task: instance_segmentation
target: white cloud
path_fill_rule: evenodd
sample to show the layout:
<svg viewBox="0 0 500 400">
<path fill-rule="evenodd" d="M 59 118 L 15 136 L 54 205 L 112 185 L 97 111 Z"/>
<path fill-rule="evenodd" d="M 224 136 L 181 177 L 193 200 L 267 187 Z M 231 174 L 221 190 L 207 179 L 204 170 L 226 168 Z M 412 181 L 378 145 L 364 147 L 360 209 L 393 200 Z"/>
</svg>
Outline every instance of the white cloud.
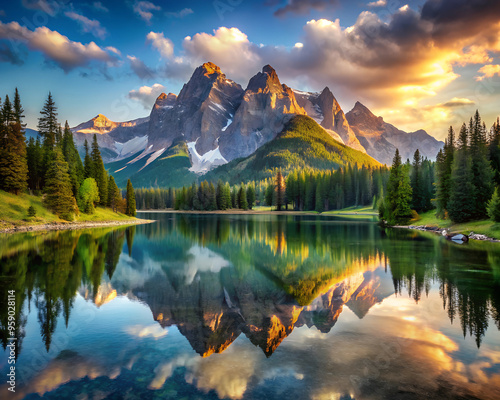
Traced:
<svg viewBox="0 0 500 400">
<path fill-rule="evenodd" d="M 106 29 L 102 27 L 99 21 L 90 19 L 73 11 L 68 11 L 64 14 L 69 18 L 78 22 L 81 26 L 84 32 L 90 33 L 96 37 L 102 39 L 106 37 L 107 33 Z"/>
<path fill-rule="evenodd" d="M 173 56 L 174 50 L 174 46 L 172 42 L 169 38 L 165 38 L 163 33 L 150 32 L 147 36 L 147 40 L 151 42 L 153 47 L 157 49 L 163 58 L 167 59 Z"/>
<path fill-rule="evenodd" d="M 183 18 L 186 16 L 193 14 L 195 12 L 190 8 L 185 8 L 177 12 L 166 12 L 165 15 L 169 17 L 176 18 Z"/>
<path fill-rule="evenodd" d="M 157 11 L 161 10 L 161 7 L 157 6 L 154 4 L 148 1 L 136 1 L 133 6 L 133 8 L 134 12 L 138 15 L 148 24 L 150 24 L 152 19 L 153 15 L 151 11 Z"/>
<path fill-rule="evenodd" d="M 88 67 L 91 63 L 96 62 L 106 66 L 112 66 L 116 65 L 117 61 L 116 55 L 113 55 L 103 49 L 93 42 L 86 44 L 69 40 L 66 36 L 62 35 L 56 31 L 52 31 L 46 27 L 39 27 L 32 31 L 23 26 L 21 26 L 16 22 L 11 22 L 7 24 L 0 23 L 0 39 L 8 39 L 26 44 L 29 49 L 39 51 L 45 56 L 46 60 L 52 62 L 67 72 L 79 67 Z"/>
<path fill-rule="evenodd" d="M 379 0 L 377 1 L 371 2 L 367 4 L 370 7 L 385 7 L 387 4 L 387 0 Z"/>
<path fill-rule="evenodd" d="M 145 109 L 150 110 L 157 98 L 161 93 L 165 92 L 165 87 L 160 84 L 156 83 L 150 87 L 148 86 L 143 86 L 136 90 L 132 90 L 128 93 L 127 97 L 131 99 L 139 102 L 143 105 Z"/>
</svg>

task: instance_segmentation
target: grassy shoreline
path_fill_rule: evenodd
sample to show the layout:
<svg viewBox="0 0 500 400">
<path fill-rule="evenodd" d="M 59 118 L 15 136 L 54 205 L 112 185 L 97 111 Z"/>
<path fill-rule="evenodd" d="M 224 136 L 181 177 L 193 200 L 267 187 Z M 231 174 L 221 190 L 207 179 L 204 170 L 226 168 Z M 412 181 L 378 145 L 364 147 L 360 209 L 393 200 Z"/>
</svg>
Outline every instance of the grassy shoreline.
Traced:
<svg viewBox="0 0 500 400">
<path fill-rule="evenodd" d="M 149 221 L 127 216 L 120 213 L 116 213 L 109 209 L 98 207 L 95 214 L 89 215 L 81 213 L 77 220 L 71 222 L 63 220 L 45 208 L 40 197 L 28 195 L 28 194 L 15 195 L 0 191 L 0 233 L 24 232 L 33 231 L 58 230 L 77 229 L 92 227 L 123 225 L 132 225 L 153 222 Z M 36 217 L 28 217 L 27 209 L 32 205 L 36 211 Z"/>
<path fill-rule="evenodd" d="M 422 226 L 438 228 L 442 230 L 446 229 L 451 233 L 460 233 L 468 235 L 472 232 L 476 234 L 484 235 L 491 239 L 498 240 L 500 239 L 500 223 L 498 223 L 488 220 L 473 221 L 464 223 L 454 223 L 449 220 L 444 220 L 438 219 L 435 215 L 436 210 L 432 210 L 425 213 L 420 214 L 418 219 L 410 221 L 405 227 L 409 228 L 411 226 Z"/>
</svg>

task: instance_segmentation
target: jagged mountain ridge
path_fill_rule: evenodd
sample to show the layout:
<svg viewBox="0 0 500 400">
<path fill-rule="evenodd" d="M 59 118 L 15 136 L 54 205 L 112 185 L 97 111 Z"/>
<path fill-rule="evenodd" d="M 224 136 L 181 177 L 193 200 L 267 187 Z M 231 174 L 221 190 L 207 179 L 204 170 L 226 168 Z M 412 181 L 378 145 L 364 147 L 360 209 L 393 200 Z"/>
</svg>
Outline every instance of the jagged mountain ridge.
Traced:
<svg viewBox="0 0 500 400">
<path fill-rule="evenodd" d="M 357 101 L 354 108 L 346 114 L 347 121 L 358 138 L 369 154 L 382 163 L 391 165 L 397 147 L 403 160 L 412 159 L 415 151 L 419 149 L 421 156 L 434 160 L 439 150 L 444 144 L 428 134 L 423 130 L 419 130 L 415 132 L 407 133 L 384 121 L 383 117 L 377 117 L 365 106 Z"/>
<path fill-rule="evenodd" d="M 157 98 L 149 117 L 123 123 L 113 122 L 101 115 L 72 129 L 78 147 L 81 153 L 84 139 L 91 141 L 90 134 L 96 133 L 106 162 L 113 161 L 113 174 L 117 171 L 142 182 L 154 182 L 154 177 L 146 177 L 144 167 L 163 160 L 171 147 L 183 141 L 187 146 L 191 173 L 204 174 L 214 168 L 238 158 L 250 156 L 265 144 L 275 139 L 289 121 L 297 115 L 307 115 L 314 119 L 327 135 L 338 142 L 373 157 L 380 162 L 390 164 L 397 146 L 404 157 L 411 157 L 417 146 L 422 146 L 421 154 L 434 159 L 442 144 L 422 131 L 407 134 L 375 117 L 368 109 L 363 110 L 359 102 L 349 113 L 345 114 L 330 89 L 326 87 L 321 93 L 301 92 L 281 83 L 275 70 L 268 64 L 250 80 L 245 90 L 238 84 L 227 78 L 218 66 L 209 62 L 197 68 L 178 96 L 163 93 Z M 140 161 L 142 168 L 130 167 Z"/>
</svg>

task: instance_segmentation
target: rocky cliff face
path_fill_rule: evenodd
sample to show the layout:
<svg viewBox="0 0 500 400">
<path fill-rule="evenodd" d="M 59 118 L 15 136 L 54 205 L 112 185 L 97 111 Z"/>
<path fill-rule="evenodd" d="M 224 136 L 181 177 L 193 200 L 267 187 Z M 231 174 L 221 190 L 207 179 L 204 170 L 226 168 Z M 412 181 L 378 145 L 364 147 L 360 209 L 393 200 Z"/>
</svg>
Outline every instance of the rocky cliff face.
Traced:
<svg viewBox="0 0 500 400">
<path fill-rule="evenodd" d="M 206 63 L 196 69 L 188 83 L 183 88 L 175 101 L 173 95 L 166 96 L 163 94 L 159 97 L 152 110 L 149 128 L 149 144 L 152 145 L 151 152 L 169 148 L 176 139 L 181 139 L 189 143 L 194 142 L 194 148 L 198 154 L 202 155 L 218 147 L 218 140 L 228 123 L 234 115 L 240 103 L 243 92 L 241 86 L 230 80 L 222 73 L 219 67 L 212 63 Z"/>
<path fill-rule="evenodd" d="M 333 138 L 350 147 L 360 151 L 366 153 L 365 149 L 360 143 L 350 126 L 342 109 L 333 94 L 327 86 L 321 93 L 315 93 L 295 91 L 297 100 L 300 106 L 304 108 L 309 116 L 310 116 L 328 132 Z"/>
<path fill-rule="evenodd" d="M 369 109 L 359 102 L 357 102 L 352 110 L 347 113 L 346 117 L 352 129 L 369 155 L 381 162 L 391 166 L 395 151 L 398 147 L 403 160 L 412 159 L 415 151 L 419 149 L 421 156 L 434 160 L 437 154 L 444 143 L 437 140 L 422 130 L 410 133 L 407 133 L 384 121 L 382 117 L 375 116 Z"/>
<path fill-rule="evenodd" d="M 251 79 L 244 93 L 240 106 L 237 110 L 233 120 L 220 138 L 220 150 L 225 159 L 229 161 L 236 158 L 250 155 L 262 145 L 274 139 L 291 117 L 297 114 L 306 114 L 305 110 L 299 105 L 292 90 L 285 85 L 281 84 L 275 70 L 267 64 L 263 70 Z"/>
</svg>

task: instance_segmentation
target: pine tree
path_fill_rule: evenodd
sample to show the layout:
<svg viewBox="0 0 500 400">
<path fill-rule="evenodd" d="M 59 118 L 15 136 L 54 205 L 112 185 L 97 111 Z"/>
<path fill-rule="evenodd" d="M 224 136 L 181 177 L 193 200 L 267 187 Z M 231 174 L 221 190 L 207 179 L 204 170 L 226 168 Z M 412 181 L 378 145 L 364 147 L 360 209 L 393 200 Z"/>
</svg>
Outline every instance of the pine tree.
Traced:
<svg viewBox="0 0 500 400">
<path fill-rule="evenodd" d="M 494 173 L 494 177 L 495 185 L 498 186 L 500 185 L 500 119 L 497 118 L 497 120 L 491 129 L 490 134 L 490 138 L 488 146 L 489 155 L 489 159 Z"/>
<path fill-rule="evenodd" d="M 93 138 L 91 154 L 90 156 L 92 160 L 93 172 L 93 177 L 96 181 L 99 188 L 100 205 L 104 206 L 107 204 L 107 200 L 108 194 L 107 195 L 108 181 L 107 172 L 106 172 L 100 152 L 96 134 L 94 134 Z"/>
<path fill-rule="evenodd" d="M 120 191 L 115 181 L 113 176 L 109 175 L 108 190 L 108 201 L 107 206 L 111 208 L 112 210 L 116 212 L 119 206 L 121 200 L 121 196 Z"/>
<path fill-rule="evenodd" d="M 38 192 L 43 187 L 41 187 L 43 176 L 42 166 L 43 158 L 43 149 L 39 138 L 35 139 L 31 138 L 30 139 L 27 146 L 27 155 L 28 177 L 28 186 L 31 191 Z"/>
<path fill-rule="evenodd" d="M 384 218 L 391 224 L 407 223 L 412 217 L 410 205 L 412 197 L 412 192 L 408 170 L 407 166 L 401 164 L 401 159 L 398 148 L 396 150 L 395 157 L 394 157 L 387 186 L 387 195 L 384 201 L 385 209 L 385 213 Z"/>
<path fill-rule="evenodd" d="M 239 209 L 248 210 L 248 205 L 246 192 L 245 185 L 242 183 L 238 192 L 237 200 Z"/>
<path fill-rule="evenodd" d="M 94 166 L 92 160 L 90 156 L 88 143 L 86 139 L 85 138 L 84 145 L 85 154 L 84 159 L 84 179 L 95 176 L 94 175 Z"/>
<path fill-rule="evenodd" d="M 57 121 L 57 108 L 50 92 L 40 114 L 43 115 L 39 118 L 38 127 L 39 134 L 44 138 L 44 147 L 50 149 L 54 147 L 56 140 L 56 134 L 58 130 L 59 125 Z"/>
<path fill-rule="evenodd" d="M 226 208 L 224 209 L 228 209 L 232 208 L 232 199 L 230 186 L 228 182 L 226 182 L 224 186 L 223 194 L 224 200 L 225 198 L 224 203 L 226 204 Z"/>
<path fill-rule="evenodd" d="M 285 186 L 285 182 L 280 169 L 279 168 L 276 175 L 275 184 L 275 189 L 276 201 L 277 211 L 281 211 L 282 206 L 285 204 L 285 192 L 286 188 Z"/>
<path fill-rule="evenodd" d="M 414 154 L 414 157 L 412 166 L 411 183 L 413 196 L 412 197 L 412 208 L 419 212 L 424 210 L 425 206 L 424 191 L 422 175 L 422 161 L 419 150 L 417 149 Z"/>
<path fill-rule="evenodd" d="M 48 208 L 63 219 L 72 220 L 78 211 L 75 198 L 73 197 L 70 177 L 68 171 L 68 166 L 60 150 L 56 148 L 51 154 L 52 156 L 49 162 L 48 169 L 46 173 L 45 185 L 44 190 L 46 194 L 45 202 Z"/>
<path fill-rule="evenodd" d="M 23 119 L 25 116 L 23 115 L 24 111 L 23 107 L 22 107 L 19 93 L 17 87 L 15 88 L 14 105 L 14 111 L 13 109 L 15 121 L 20 124 L 22 129 L 26 128 L 26 124 L 23 123 Z"/>
<path fill-rule="evenodd" d="M 450 198 L 448 206 L 448 212 L 452 221 L 457 222 L 464 222 L 472 220 L 475 214 L 475 190 L 473 182 L 472 162 L 469 150 L 468 130 L 464 123 L 460 132 L 457 151 L 453 162 L 451 178 L 451 189 Z"/>
<path fill-rule="evenodd" d="M 62 148 L 63 154 L 65 159 L 68 164 L 69 172 L 72 184 L 72 189 L 75 196 L 77 195 L 79 187 L 81 183 L 84 179 L 84 170 L 82 162 L 78 152 L 74 143 L 73 136 L 68 124 L 67 120 L 65 124 L 64 134 L 62 140 Z"/>
<path fill-rule="evenodd" d="M 448 137 L 445 141 L 444 150 L 439 152 L 436 161 L 436 173 L 437 177 L 436 186 L 437 216 L 444 219 L 450 197 L 451 187 L 451 175 L 452 167 L 455 151 L 455 140 L 453 128 L 450 126 Z"/>
<path fill-rule="evenodd" d="M 248 207 L 251 211 L 255 203 L 256 199 L 255 183 L 253 182 L 247 186 L 247 199 Z"/>
<path fill-rule="evenodd" d="M 500 197 L 498 192 L 498 188 L 497 189 L 496 187 L 493 195 L 491 199 L 488 203 L 487 208 L 488 215 L 492 220 L 496 222 L 500 222 Z"/>
<path fill-rule="evenodd" d="M 476 112 L 472 123 L 473 129 L 470 133 L 470 149 L 472 173 L 473 176 L 472 181 L 474 187 L 474 191 L 476 206 L 474 212 L 474 219 L 483 219 L 487 217 L 486 205 L 491 198 L 493 191 L 492 181 L 493 179 L 493 174 L 488 157 L 488 152 L 486 140 L 486 129 L 482 122 L 478 111 Z"/>
<path fill-rule="evenodd" d="M 209 187 L 208 211 L 212 211 L 217 209 L 216 191 L 215 187 L 212 182 L 210 182 Z"/>
<path fill-rule="evenodd" d="M 4 102 L 2 109 L 2 121 L 4 126 L 8 126 L 16 122 L 16 120 L 13 108 L 8 95 L 7 95 Z"/>
<path fill-rule="evenodd" d="M 125 214 L 131 216 L 135 216 L 136 214 L 136 201 L 133 187 L 131 182 L 128 178 L 126 189 L 126 210 Z"/>
<path fill-rule="evenodd" d="M 10 122 L 8 125 L 0 127 L 0 188 L 11 193 L 18 194 L 26 189 L 28 177 L 28 170 L 26 154 L 26 144 L 23 132 L 21 128 L 21 124 L 16 122 Z"/>
</svg>

